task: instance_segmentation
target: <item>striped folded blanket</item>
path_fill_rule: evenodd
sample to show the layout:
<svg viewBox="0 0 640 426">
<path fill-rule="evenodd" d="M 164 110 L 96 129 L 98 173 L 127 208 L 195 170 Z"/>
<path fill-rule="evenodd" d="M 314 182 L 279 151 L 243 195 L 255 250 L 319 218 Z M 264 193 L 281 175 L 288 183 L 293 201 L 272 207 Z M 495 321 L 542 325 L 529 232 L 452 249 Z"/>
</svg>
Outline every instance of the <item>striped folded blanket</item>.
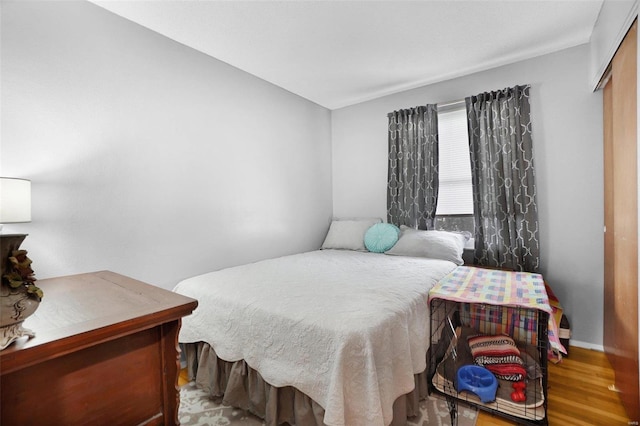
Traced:
<svg viewBox="0 0 640 426">
<path fill-rule="evenodd" d="M 512 338 L 506 335 L 477 335 L 468 338 L 469 347 L 475 363 L 486 368 L 490 371 L 498 378 L 513 381 L 520 381 L 526 378 L 527 372 L 524 367 L 520 352 Z"/>
</svg>

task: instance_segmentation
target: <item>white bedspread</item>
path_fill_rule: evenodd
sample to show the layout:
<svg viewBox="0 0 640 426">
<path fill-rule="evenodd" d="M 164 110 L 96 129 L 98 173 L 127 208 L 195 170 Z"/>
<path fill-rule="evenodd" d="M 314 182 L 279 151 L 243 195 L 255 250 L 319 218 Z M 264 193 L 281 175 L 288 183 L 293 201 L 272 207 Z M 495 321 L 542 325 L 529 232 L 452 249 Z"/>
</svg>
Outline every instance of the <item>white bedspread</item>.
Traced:
<svg viewBox="0 0 640 426">
<path fill-rule="evenodd" d="M 392 406 L 396 398 L 411 391 L 414 386 L 414 375 L 426 368 L 425 355 L 429 345 L 429 326 L 428 291 L 437 281 L 455 268 L 455 264 L 447 261 L 338 250 L 324 250 L 283 257 L 213 272 L 185 280 L 177 285 L 173 291 L 198 299 L 199 303 L 194 313 L 183 319 L 179 341 L 185 343 L 203 341 L 211 345 L 221 359 L 228 361 L 244 360 L 274 386 L 292 386 L 308 395 L 326 409 L 324 423 L 331 426 L 388 425 L 393 417 Z"/>
</svg>

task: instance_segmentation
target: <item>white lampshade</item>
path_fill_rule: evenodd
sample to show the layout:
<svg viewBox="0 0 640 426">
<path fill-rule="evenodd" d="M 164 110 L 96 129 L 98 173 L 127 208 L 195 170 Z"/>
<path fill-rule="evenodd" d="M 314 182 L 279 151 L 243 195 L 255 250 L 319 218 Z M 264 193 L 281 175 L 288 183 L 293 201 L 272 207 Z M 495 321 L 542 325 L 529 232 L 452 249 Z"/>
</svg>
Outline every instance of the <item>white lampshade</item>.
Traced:
<svg viewBox="0 0 640 426">
<path fill-rule="evenodd" d="M 10 178 L 0 177 L 0 224 L 5 223 L 31 222 L 31 184 L 30 180 L 14 178 Z"/>
</svg>

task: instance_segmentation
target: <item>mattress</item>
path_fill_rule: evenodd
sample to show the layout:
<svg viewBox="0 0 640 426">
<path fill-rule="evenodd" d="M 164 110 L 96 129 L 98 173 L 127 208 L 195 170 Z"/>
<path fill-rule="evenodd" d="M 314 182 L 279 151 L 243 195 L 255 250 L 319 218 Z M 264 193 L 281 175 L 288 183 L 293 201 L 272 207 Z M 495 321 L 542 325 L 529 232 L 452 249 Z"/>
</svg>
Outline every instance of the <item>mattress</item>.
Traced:
<svg viewBox="0 0 640 426">
<path fill-rule="evenodd" d="M 199 304 L 193 314 L 183 319 L 179 339 L 181 343 L 205 342 L 211 345 L 221 359 L 232 362 L 242 360 L 260 373 L 266 382 L 277 387 L 292 386 L 309 396 L 325 409 L 324 423 L 328 425 L 387 425 L 392 421 L 394 400 L 414 388 L 414 375 L 426 370 L 425 354 L 429 345 L 429 323 L 428 294 L 431 287 L 457 266 L 447 261 L 340 250 L 322 250 L 267 260 L 193 277 L 178 284 L 173 291 L 198 299 Z"/>
</svg>

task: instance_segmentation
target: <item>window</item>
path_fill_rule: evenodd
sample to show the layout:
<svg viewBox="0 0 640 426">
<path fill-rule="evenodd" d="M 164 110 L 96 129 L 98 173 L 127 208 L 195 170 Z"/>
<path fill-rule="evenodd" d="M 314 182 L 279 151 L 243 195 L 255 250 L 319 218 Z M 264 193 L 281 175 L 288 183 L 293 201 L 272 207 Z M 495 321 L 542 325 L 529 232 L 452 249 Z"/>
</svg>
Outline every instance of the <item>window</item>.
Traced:
<svg viewBox="0 0 640 426">
<path fill-rule="evenodd" d="M 474 232 L 472 185 L 466 111 L 464 102 L 458 102 L 446 106 L 438 106 L 439 167 L 439 184 L 438 203 L 436 213 L 436 229 Z"/>
</svg>

